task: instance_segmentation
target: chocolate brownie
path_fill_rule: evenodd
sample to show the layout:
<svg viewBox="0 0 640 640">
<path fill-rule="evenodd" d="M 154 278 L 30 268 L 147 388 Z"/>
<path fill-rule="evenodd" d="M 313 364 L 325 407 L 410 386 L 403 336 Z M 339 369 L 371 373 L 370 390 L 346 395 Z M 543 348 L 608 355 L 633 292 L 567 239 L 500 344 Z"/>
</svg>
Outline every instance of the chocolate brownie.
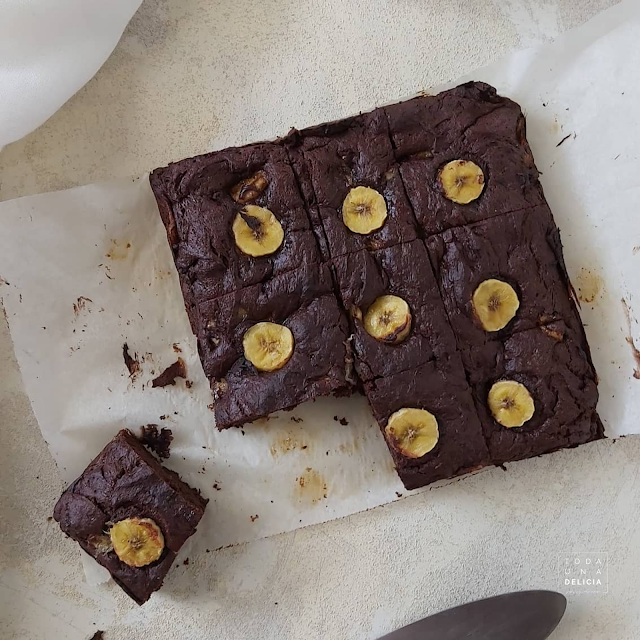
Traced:
<svg viewBox="0 0 640 640">
<path fill-rule="evenodd" d="M 495 89 L 482 83 L 469 83 L 434 97 L 423 97 L 385 108 L 396 155 L 400 162 L 402 179 L 419 225 L 426 236 L 454 227 L 544 203 L 544 198 L 531 152 L 527 142 L 524 117 L 518 104 L 496 95 Z M 484 173 L 484 189 L 478 198 L 467 204 L 458 204 L 446 198 L 438 178 L 441 168 L 449 162 L 458 159 L 474 161 Z"/>
<path fill-rule="evenodd" d="M 374 250 L 413 240 L 416 236 L 415 222 L 394 157 L 385 116 L 381 109 L 370 113 L 337 122 L 290 133 L 285 142 L 311 212 L 315 212 L 321 221 L 331 257 L 340 256 L 363 249 Z M 370 187 L 384 196 L 388 216 L 382 228 L 365 235 L 353 232 L 343 222 L 342 209 L 345 198 L 352 188 L 359 186 Z"/>
<path fill-rule="evenodd" d="M 163 467 L 128 430 L 122 430 L 105 447 L 75 482 L 67 488 L 55 506 L 54 517 L 65 534 L 77 541 L 84 550 L 109 571 L 116 582 L 139 604 L 146 602 L 152 593 L 159 589 L 178 552 L 187 539 L 194 534 L 208 501 L 182 481 L 175 473 Z M 164 549 L 158 560 L 145 566 L 135 567 L 123 562 L 108 544 L 110 526 L 128 518 L 150 518 L 159 527 L 164 538 Z"/>
<path fill-rule="evenodd" d="M 283 147 L 272 143 L 261 143 L 239 148 L 232 148 L 181 161 L 155 171 L 150 176 L 151 185 L 157 200 L 186 298 L 193 304 L 264 281 L 273 276 L 299 267 L 306 262 L 319 262 L 319 254 L 293 171 Z M 270 210 L 281 224 L 284 232 L 283 244 L 274 253 L 259 257 L 253 257 L 242 252 L 236 245 L 232 231 L 233 220 L 246 205 L 256 205 Z"/>
<path fill-rule="evenodd" d="M 282 322 L 293 334 L 295 346 L 290 360 L 280 369 L 269 372 L 259 371 L 241 354 L 222 380 L 211 382 L 217 399 L 214 406 L 217 427 L 221 429 L 242 425 L 279 410 L 292 408 L 310 399 L 331 394 L 343 394 L 351 392 L 351 362 L 348 346 L 348 323 L 333 294 L 326 294 L 302 305 Z"/>
<path fill-rule="evenodd" d="M 598 396 L 596 376 L 588 354 L 572 337 L 572 333 L 563 322 L 559 321 L 543 327 L 517 333 L 509 337 L 492 341 L 475 350 L 472 364 L 465 364 L 492 461 L 497 464 L 538 455 L 566 447 L 571 447 L 604 437 L 602 424 L 596 412 Z M 532 418 L 521 427 L 506 428 L 495 420 L 488 406 L 487 397 L 493 383 L 500 380 L 513 380 L 524 385 L 533 399 L 535 410 Z"/>
<path fill-rule="evenodd" d="M 574 303 L 570 295 L 570 286 L 562 258 L 559 234 L 548 207 L 541 206 L 533 209 L 507 214 L 470 225 L 450 229 L 427 240 L 427 245 L 446 310 L 461 350 L 478 346 L 489 340 L 561 319 L 573 328 L 576 335 L 582 335 L 582 326 Z M 473 308 L 472 297 L 479 284 L 488 279 L 500 279 L 511 285 L 517 294 L 520 305 L 514 318 L 501 331 L 489 333 L 482 327 Z"/>
<path fill-rule="evenodd" d="M 377 377 L 387 376 L 422 365 L 437 356 L 452 353 L 456 350 L 456 343 L 442 302 L 425 247 L 421 240 L 414 241 L 373 252 L 362 251 L 337 258 L 333 261 L 336 278 L 344 306 L 351 318 L 353 329 L 352 346 L 354 350 L 356 369 L 360 378 L 365 382 Z M 363 316 L 376 299 L 387 294 L 398 296 L 408 304 L 411 312 L 411 332 L 399 345 L 382 342 L 368 334 L 363 325 Z"/>
<path fill-rule="evenodd" d="M 414 489 L 442 479 L 450 478 L 482 467 L 490 463 L 482 430 L 459 355 L 453 355 L 433 360 L 414 369 L 365 383 L 365 392 L 373 410 L 374 415 L 383 431 L 391 414 L 403 408 L 414 408 L 425 409 L 433 414 L 438 422 L 439 438 L 434 449 L 420 458 L 413 459 L 405 457 L 390 444 L 389 447 L 399 476 L 407 489 Z"/>
<path fill-rule="evenodd" d="M 221 429 L 246 423 L 278 410 L 292 407 L 312 397 L 348 391 L 350 387 L 350 357 L 347 345 L 348 323 L 334 295 L 329 267 L 325 265 L 305 268 L 283 274 L 263 284 L 256 285 L 201 304 L 198 320 L 198 346 L 205 373 L 210 379 L 217 399 L 214 405 L 217 426 Z M 267 372 L 258 370 L 244 357 L 243 338 L 248 329 L 257 323 L 265 321 L 283 325 L 293 331 L 294 351 L 289 361 L 279 370 Z"/>
</svg>

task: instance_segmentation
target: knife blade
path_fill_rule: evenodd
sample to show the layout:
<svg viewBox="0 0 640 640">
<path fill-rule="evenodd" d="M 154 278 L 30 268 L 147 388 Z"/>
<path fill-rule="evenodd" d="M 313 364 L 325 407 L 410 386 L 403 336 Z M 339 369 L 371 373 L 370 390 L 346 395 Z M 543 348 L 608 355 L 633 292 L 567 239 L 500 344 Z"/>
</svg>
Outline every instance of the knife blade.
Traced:
<svg viewBox="0 0 640 640">
<path fill-rule="evenodd" d="M 446 610 L 416 622 L 384 636 L 379 640 L 545 640 L 558 625 L 566 609 L 566 599 L 562 594 L 550 591 L 537 590 L 510 593 L 472 602 Z"/>
</svg>

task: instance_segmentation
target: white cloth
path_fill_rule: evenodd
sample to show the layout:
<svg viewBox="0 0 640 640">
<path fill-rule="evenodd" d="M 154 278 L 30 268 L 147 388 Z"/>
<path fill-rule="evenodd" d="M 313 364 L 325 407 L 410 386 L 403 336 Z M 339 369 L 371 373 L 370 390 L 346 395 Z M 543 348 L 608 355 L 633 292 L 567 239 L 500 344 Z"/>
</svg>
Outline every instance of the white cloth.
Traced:
<svg viewBox="0 0 640 640">
<path fill-rule="evenodd" d="M 52 115 L 96 73 L 114 49 L 126 26 L 141 3 L 141 0 L 0 0 L 0 147 L 23 137 L 42 124 Z"/>
</svg>

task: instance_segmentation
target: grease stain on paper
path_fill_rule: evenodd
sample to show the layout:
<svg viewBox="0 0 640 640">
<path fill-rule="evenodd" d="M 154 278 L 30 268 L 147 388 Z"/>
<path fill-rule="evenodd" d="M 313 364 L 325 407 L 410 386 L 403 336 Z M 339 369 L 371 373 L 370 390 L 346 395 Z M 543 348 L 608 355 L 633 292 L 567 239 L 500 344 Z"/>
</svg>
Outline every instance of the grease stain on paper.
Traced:
<svg viewBox="0 0 640 640">
<path fill-rule="evenodd" d="M 576 280 L 577 286 L 578 297 L 580 301 L 591 304 L 601 295 L 603 289 L 604 281 L 602 277 L 596 273 L 586 268 L 582 268 Z"/>
<path fill-rule="evenodd" d="M 328 497 L 328 488 L 327 483 L 323 476 L 317 471 L 308 466 L 303 473 L 296 480 L 295 494 L 300 500 L 308 503 L 315 504 Z"/>
<path fill-rule="evenodd" d="M 125 260 L 128 256 L 129 250 L 132 246 L 131 243 L 123 240 L 119 241 L 111 238 L 109 248 L 105 256 L 115 261 L 118 260 Z"/>
<path fill-rule="evenodd" d="M 297 434 L 291 431 L 277 432 L 271 444 L 270 449 L 271 455 L 275 458 L 281 455 L 289 453 L 298 450 L 308 450 L 308 444 Z"/>
</svg>

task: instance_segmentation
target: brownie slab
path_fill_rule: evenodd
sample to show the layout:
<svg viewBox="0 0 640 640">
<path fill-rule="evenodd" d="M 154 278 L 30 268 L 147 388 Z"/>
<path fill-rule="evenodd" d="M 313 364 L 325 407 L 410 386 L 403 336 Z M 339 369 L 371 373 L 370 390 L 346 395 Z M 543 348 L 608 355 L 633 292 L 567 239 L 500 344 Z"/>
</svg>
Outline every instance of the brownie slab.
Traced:
<svg viewBox="0 0 640 640">
<path fill-rule="evenodd" d="M 319 262 L 318 250 L 291 165 L 282 146 L 274 143 L 261 143 L 240 148 L 232 148 L 181 161 L 155 171 L 150 176 L 151 185 L 156 197 L 185 295 L 194 303 L 228 293 L 299 267 L 306 262 Z M 232 231 L 232 224 L 237 215 L 248 204 L 263 207 L 271 211 L 281 224 L 284 232 L 284 240 L 276 253 L 254 258 L 242 252 L 236 245 Z"/>
<path fill-rule="evenodd" d="M 488 340 L 562 319 L 575 330 L 576 335 L 583 335 L 581 323 L 574 303 L 570 295 L 570 286 L 562 258 L 559 234 L 548 207 L 542 206 L 536 208 L 508 214 L 470 225 L 450 229 L 427 240 L 427 246 L 447 313 L 461 350 L 481 345 Z M 511 285 L 517 294 L 520 305 L 513 319 L 500 332 L 487 332 L 480 323 L 473 308 L 472 297 L 479 284 L 488 279 L 502 280 Z"/>
<path fill-rule="evenodd" d="M 356 370 L 361 380 L 366 382 L 378 377 L 387 376 L 417 367 L 436 357 L 455 352 L 456 342 L 443 305 L 425 246 L 420 239 L 373 252 L 362 251 L 335 258 L 333 263 L 337 281 L 344 307 L 351 318 L 353 329 L 352 346 L 354 350 Z M 412 318 L 410 334 L 400 344 L 393 344 L 382 342 L 368 334 L 363 325 L 363 316 L 376 299 L 387 294 L 398 296 L 408 303 Z"/>
<path fill-rule="evenodd" d="M 487 219 L 500 214 L 545 203 L 537 172 L 526 137 L 525 119 L 519 106 L 510 100 L 497 96 L 494 89 L 482 83 L 470 83 L 434 97 L 424 97 L 385 108 L 404 184 L 419 226 L 426 236 L 441 232 L 449 228 Z M 458 204 L 446 198 L 439 180 L 439 173 L 442 167 L 452 160 L 471 160 L 482 169 L 484 176 L 484 187 L 480 197 L 467 204 Z"/>
<path fill-rule="evenodd" d="M 214 405 L 217 426 L 221 429 L 246 423 L 278 410 L 292 407 L 312 397 L 348 391 L 351 361 L 347 344 L 348 322 L 335 297 L 330 271 L 326 264 L 285 273 L 263 284 L 257 285 L 202 303 L 198 320 L 198 346 L 205 373 L 210 379 L 217 399 Z M 294 351 L 289 361 L 280 369 L 271 372 L 259 371 L 244 357 L 243 340 L 246 331 L 256 323 L 265 321 L 283 325 L 293 331 Z"/>
<path fill-rule="evenodd" d="M 416 459 L 406 458 L 390 445 L 390 451 L 400 478 L 407 489 L 414 489 L 442 479 L 451 478 L 480 468 L 490 463 L 482 430 L 459 355 L 454 355 L 431 361 L 417 368 L 379 379 L 365 385 L 365 392 L 377 421 L 383 431 L 391 414 L 402 408 L 415 408 L 424 409 L 432 413 L 438 422 L 439 438 L 434 449 L 422 457 Z"/>
<path fill-rule="evenodd" d="M 144 603 L 160 587 L 178 552 L 186 540 L 194 534 L 204 512 L 207 502 L 198 492 L 187 485 L 173 472 L 163 467 L 128 430 L 122 430 L 115 437 L 89 465 L 77 480 L 67 488 L 55 506 L 54 517 L 65 534 L 77 541 L 84 550 L 109 571 L 114 580 L 139 604 Z M 127 518 L 151 518 L 162 531 L 165 547 L 157 562 L 141 567 L 133 567 L 120 560 L 113 549 L 107 550 L 98 541 L 104 539 L 111 525 Z"/>
<path fill-rule="evenodd" d="M 598 396 L 596 376 L 588 354 L 572 337 L 572 333 L 563 322 L 558 321 L 543 327 L 517 333 L 509 337 L 488 343 L 474 353 L 473 365 L 465 364 L 492 461 L 496 464 L 536 456 L 566 447 L 572 447 L 604 437 L 602 425 L 596 411 Z M 495 420 L 488 406 L 487 397 L 493 383 L 500 380 L 513 380 L 524 385 L 533 399 L 535 410 L 532 418 L 521 427 L 506 428 Z"/>
<path fill-rule="evenodd" d="M 322 226 L 330 255 L 334 257 L 365 249 L 374 250 L 413 240 L 417 237 L 414 219 L 394 157 L 385 116 L 381 109 L 370 113 L 337 122 L 290 133 L 285 142 L 310 211 L 315 212 Z M 342 205 L 349 191 L 358 186 L 370 187 L 384 196 L 388 217 L 381 228 L 366 235 L 355 233 L 345 226 L 342 217 Z"/>
</svg>

